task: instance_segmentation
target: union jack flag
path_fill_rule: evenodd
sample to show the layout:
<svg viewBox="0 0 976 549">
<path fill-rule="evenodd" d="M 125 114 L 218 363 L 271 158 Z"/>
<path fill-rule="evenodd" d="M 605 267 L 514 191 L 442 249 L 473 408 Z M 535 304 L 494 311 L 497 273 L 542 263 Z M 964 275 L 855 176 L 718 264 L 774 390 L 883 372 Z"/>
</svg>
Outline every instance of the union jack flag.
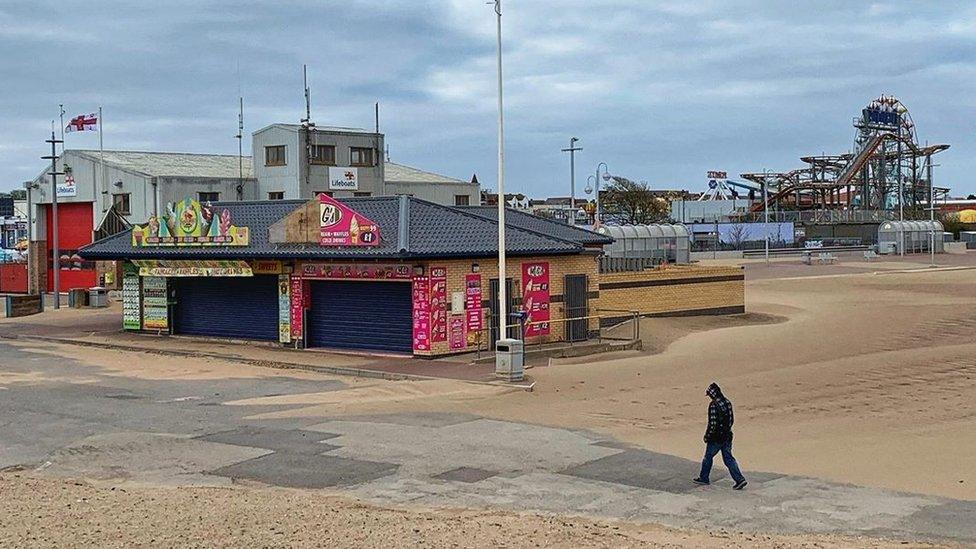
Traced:
<svg viewBox="0 0 976 549">
<path fill-rule="evenodd" d="M 78 131 L 97 131 L 98 117 L 96 113 L 92 113 L 87 115 L 80 115 L 71 119 L 65 129 L 67 133 Z"/>
</svg>

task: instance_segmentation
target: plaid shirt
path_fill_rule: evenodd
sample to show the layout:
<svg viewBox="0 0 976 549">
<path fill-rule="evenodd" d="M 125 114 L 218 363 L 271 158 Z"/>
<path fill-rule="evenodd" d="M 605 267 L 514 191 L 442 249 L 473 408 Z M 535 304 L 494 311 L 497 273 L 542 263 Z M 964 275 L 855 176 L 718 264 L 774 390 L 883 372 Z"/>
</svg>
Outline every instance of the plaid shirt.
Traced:
<svg viewBox="0 0 976 549">
<path fill-rule="evenodd" d="M 708 423 L 704 438 L 704 442 L 724 442 L 731 441 L 733 436 L 732 429 L 734 418 L 732 403 L 719 391 L 715 391 L 714 394 L 710 393 L 713 401 L 709 404 L 708 415 Z"/>
</svg>

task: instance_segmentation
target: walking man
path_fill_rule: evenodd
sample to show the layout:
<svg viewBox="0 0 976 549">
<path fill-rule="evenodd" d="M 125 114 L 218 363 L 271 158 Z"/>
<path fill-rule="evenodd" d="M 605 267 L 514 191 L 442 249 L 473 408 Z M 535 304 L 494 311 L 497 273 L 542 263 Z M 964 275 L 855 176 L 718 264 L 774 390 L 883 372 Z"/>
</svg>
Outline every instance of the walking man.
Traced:
<svg viewBox="0 0 976 549">
<path fill-rule="evenodd" d="M 742 490 L 748 483 L 742 474 L 732 453 L 733 426 L 734 420 L 732 403 L 726 398 L 717 384 L 712 382 L 706 390 L 706 394 L 711 400 L 708 410 L 708 423 L 704 438 L 706 448 L 699 476 L 692 481 L 697 484 L 706 485 L 710 483 L 709 478 L 714 456 L 720 452 L 734 482 L 733 490 Z"/>
</svg>

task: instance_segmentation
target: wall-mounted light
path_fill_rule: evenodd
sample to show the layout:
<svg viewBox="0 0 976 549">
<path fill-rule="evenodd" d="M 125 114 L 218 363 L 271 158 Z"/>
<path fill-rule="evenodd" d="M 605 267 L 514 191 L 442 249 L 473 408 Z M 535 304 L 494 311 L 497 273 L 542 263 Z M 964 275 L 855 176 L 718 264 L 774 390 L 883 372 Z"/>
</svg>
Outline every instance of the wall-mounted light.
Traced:
<svg viewBox="0 0 976 549">
<path fill-rule="evenodd" d="M 471 266 L 471 271 L 472 273 L 476 273 L 480 272 L 480 265 L 477 263 L 472 263 Z"/>
<path fill-rule="evenodd" d="M 424 273 L 424 266 L 422 265 L 416 265 L 413 267 L 413 271 L 414 275 L 418 276 L 422 276 Z"/>
<path fill-rule="evenodd" d="M 115 182 L 114 185 L 115 186 L 119 188 L 120 188 L 123 186 L 123 182 L 120 180 L 119 180 Z"/>
</svg>

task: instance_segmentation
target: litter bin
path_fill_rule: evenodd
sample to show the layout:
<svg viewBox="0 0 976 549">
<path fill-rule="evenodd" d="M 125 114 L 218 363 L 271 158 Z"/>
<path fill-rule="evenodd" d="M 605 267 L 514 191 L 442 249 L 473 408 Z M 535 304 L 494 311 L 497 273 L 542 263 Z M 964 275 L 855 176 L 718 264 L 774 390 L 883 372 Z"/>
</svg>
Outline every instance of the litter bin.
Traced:
<svg viewBox="0 0 976 549">
<path fill-rule="evenodd" d="M 108 306 L 108 290 L 103 287 L 94 287 L 89 289 L 88 293 L 89 295 L 89 306 L 93 308 L 103 308 Z"/>
<path fill-rule="evenodd" d="M 69 308 L 83 308 L 88 305 L 89 297 L 88 291 L 81 289 L 72 289 L 68 291 L 68 304 Z"/>
<path fill-rule="evenodd" d="M 510 381 L 521 381 L 524 377 L 523 350 L 523 341 L 515 339 L 501 339 L 496 342 L 496 363 L 495 372 L 496 376 L 503 377 Z"/>
</svg>

